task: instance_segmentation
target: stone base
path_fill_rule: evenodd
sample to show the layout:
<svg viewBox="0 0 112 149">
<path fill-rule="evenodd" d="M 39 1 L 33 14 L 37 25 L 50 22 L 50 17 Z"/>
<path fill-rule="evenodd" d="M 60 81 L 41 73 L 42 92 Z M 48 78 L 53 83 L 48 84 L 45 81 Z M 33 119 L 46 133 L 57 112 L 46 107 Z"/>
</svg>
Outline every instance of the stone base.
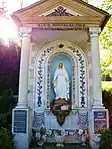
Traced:
<svg viewBox="0 0 112 149">
<path fill-rule="evenodd" d="M 108 109 L 101 108 L 99 109 L 100 108 L 95 108 L 94 110 L 93 108 L 90 114 L 90 119 L 89 130 L 90 140 L 90 144 L 92 148 L 93 149 L 95 149 L 97 144 L 99 143 L 95 141 L 97 140 L 95 139 L 97 135 L 98 134 L 103 130 L 109 128 L 109 120 Z"/>
<path fill-rule="evenodd" d="M 12 132 L 14 135 L 14 143 L 15 149 L 28 149 L 30 141 L 31 141 L 32 131 L 32 114 L 31 109 L 27 108 L 15 108 L 14 110 L 13 108 L 12 115 Z"/>
<path fill-rule="evenodd" d="M 62 142 L 66 144 L 81 144 L 82 142 L 82 137 L 80 136 L 77 137 L 73 135 L 71 136 L 65 136 L 63 137 L 63 141 Z M 47 137 L 47 138 L 46 142 L 49 143 L 56 143 L 57 142 L 55 137 Z"/>
</svg>

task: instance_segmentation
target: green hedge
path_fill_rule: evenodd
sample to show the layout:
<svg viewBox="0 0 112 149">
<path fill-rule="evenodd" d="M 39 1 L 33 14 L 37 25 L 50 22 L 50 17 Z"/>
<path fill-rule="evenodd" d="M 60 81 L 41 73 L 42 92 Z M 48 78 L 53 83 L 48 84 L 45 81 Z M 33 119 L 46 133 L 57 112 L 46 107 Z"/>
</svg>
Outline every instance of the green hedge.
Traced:
<svg viewBox="0 0 112 149">
<path fill-rule="evenodd" d="M 10 131 L 9 131 L 5 128 L 1 127 L 0 130 L 0 149 L 13 149 L 13 136 Z"/>
<path fill-rule="evenodd" d="M 99 149 L 112 149 L 112 129 L 110 128 L 108 129 L 106 129 L 101 135 L 101 139 L 99 143 Z"/>
<path fill-rule="evenodd" d="M 13 93 L 11 89 L 7 89 L 9 90 L 5 90 L 3 94 L 0 98 L 0 149 L 13 149 L 13 136 L 11 132 L 12 116 L 12 110 L 14 107 L 16 103 L 15 99 L 14 101 Z"/>
</svg>

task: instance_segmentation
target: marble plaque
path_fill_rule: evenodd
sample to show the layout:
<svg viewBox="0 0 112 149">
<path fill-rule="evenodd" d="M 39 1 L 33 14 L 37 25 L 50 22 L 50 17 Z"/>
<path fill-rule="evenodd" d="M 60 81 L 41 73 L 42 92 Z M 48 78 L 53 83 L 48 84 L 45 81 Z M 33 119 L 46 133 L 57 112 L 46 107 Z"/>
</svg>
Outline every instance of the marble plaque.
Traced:
<svg viewBox="0 0 112 149">
<path fill-rule="evenodd" d="M 27 111 L 25 110 L 15 110 L 14 113 L 14 133 L 26 133 L 27 127 Z"/>
</svg>

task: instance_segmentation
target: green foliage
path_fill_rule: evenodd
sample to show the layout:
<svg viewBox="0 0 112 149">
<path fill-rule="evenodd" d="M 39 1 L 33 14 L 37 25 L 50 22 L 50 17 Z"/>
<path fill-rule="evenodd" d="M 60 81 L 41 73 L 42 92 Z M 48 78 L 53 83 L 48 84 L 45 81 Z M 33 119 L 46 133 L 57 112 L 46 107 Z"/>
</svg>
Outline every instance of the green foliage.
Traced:
<svg viewBox="0 0 112 149">
<path fill-rule="evenodd" d="M 99 143 L 99 149 L 112 149 L 112 129 L 106 129 L 101 135 L 101 139 Z"/>
<path fill-rule="evenodd" d="M 0 97 L 0 149 L 12 149 L 13 147 L 13 137 L 11 133 L 11 129 L 12 117 L 12 108 L 14 107 L 15 103 L 16 103 L 14 99 L 12 90 L 10 89 L 6 90 L 2 93 L 4 94 Z"/>
<path fill-rule="evenodd" d="M 6 128 L 10 130 L 11 128 L 11 115 L 10 117 L 9 113 L 3 113 L 5 114 L 0 114 L 0 129 L 2 127 Z"/>
<path fill-rule="evenodd" d="M 83 1 L 88 3 L 89 0 L 83 0 Z"/>
<path fill-rule="evenodd" d="M 3 94 L 0 98 L 0 128 L 3 127 L 8 128 L 6 129 L 10 129 L 11 128 L 12 118 L 12 110 L 16 103 L 15 99 L 14 101 L 13 93 L 11 89 L 7 89 L 9 90 L 5 90 Z"/>
<path fill-rule="evenodd" d="M 0 149 L 13 149 L 13 137 L 11 133 L 5 128 L 1 127 L 3 128 L 0 128 Z"/>
<path fill-rule="evenodd" d="M 102 91 L 107 91 L 108 93 L 112 93 L 112 81 L 102 81 Z"/>
<path fill-rule="evenodd" d="M 14 101 L 15 102 L 13 97 L 13 93 L 11 89 L 8 89 L 4 91 L 0 99 L 0 113 L 3 113 L 12 112 L 12 109 L 14 105 Z"/>
<path fill-rule="evenodd" d="M 46 133 L 46 128 L 41 127 L 39 131 L 41 136 L 45 135 Z"/>
<path fill-rule="evenodd" d="M 61 130 L 57 129 L 59 130 L 56 130 L 56 134 L 61 136 L 62 134 Z"/>
<path fill-rule="evenodd" d="M 110 10 L 112 5 L 112 1 L 110 0 L 102 0 L 102 5 L 101 3 L 100 8 L 105 10 L 108 11 Z"/>
<path fill-rule="evenodd" d="M 112 71 L 108 69 L 109 68 L 107 67 L 112 65 L 112 18 L 110 18 L 110 19 L 103 31 L 100 37 L 101 52 L 105 54 L 102 54 L 101 61 L 101 68 L 103 76 L 108 76 L 112 77 Z"/>
<path fill-rule="evenodd" d="M 112 77 L 112 71 L 107 67 L 112 66 L 112 16 L 103 30 L 100 36 L 100 41 L 101 57 L 101 66 L 102 76 L 102 80 L 108 81 L 110 77 L 111 79 Z M 112 9 L 112 1 L 110 0 L 104 0 L 102 4 L 99 7 L 104 10 L 108 12 L 109 14 L 110 12 L 111 7 Z"/>
</svg>

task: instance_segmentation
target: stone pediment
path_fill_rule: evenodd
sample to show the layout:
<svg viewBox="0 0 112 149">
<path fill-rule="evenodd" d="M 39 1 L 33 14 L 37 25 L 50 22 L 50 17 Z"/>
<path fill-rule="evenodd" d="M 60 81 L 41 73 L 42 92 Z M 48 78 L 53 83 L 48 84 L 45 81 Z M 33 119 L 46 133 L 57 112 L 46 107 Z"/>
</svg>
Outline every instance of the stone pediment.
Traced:
<svg viewBox="0 0 112 149">
<path fill-rule="evenodd" d="M 104 25 L 108 20 L 110 16 L 108 13 L 93 6 L 86 3 L 81 0 L 54 0 L 41 0 L 25 8 L 21 9 L 17 11 L 12 14 L 12 17 L 19 21 L 22 25 L 25 24 L 29 24 L 48 23 L 67 23 L 84 24 L 88 24 L 90 25 L 94 23 L 96 26 L 100 26 L 103 27 Z"/>
</svg>

